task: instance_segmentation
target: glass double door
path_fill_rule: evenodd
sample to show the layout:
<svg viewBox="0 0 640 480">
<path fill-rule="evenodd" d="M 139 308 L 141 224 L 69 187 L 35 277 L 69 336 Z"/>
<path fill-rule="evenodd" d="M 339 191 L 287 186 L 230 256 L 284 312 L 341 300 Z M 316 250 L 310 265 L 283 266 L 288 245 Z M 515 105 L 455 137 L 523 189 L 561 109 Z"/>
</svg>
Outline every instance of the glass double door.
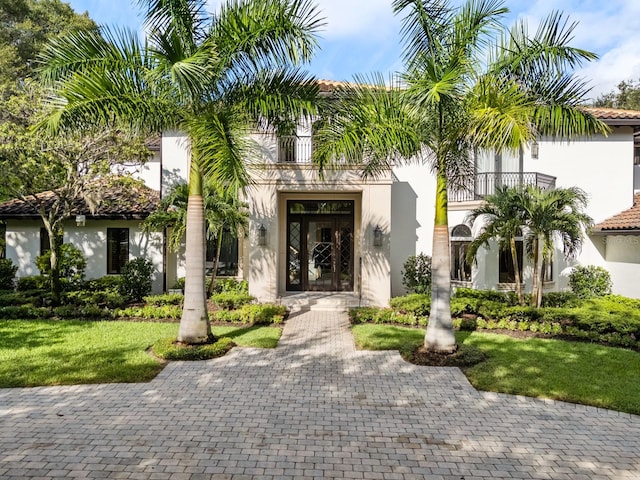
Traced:
<svg viewBox="0 0 640 480">
<path fill-rule="evenodd" d="M 349 216 L 305 215 L 300 218 L 289 218 L 288 237 L 287 290 L 315 291 L 353 291 L 353 256 L 353 218 Z"/>
</svg>

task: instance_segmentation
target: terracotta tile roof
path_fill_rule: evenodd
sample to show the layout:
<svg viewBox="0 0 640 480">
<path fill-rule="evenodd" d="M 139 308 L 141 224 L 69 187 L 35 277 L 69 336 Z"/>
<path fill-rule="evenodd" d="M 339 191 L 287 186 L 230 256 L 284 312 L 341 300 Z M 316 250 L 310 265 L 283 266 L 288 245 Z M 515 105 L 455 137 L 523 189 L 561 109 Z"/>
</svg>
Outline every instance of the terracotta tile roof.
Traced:
<svg viewBox="0 0 640 480">
<path fill-rule="evenodd" d="M 640 124 L 640 111 L 620 109 L 597 107 L 585 107 L 585 110 L 591 113 L 606 123 L 615 124 L 621 124 L 636 125 Z"/>
<path fill-rule="evenodd" d="M 140 184 L 109 182 L 99 182 L 93 186 L 101 191 L 102 201 L 92 214 L 86 202 L 80 198 L 75 200 L 72 215 L 83 214 L 89 219 L 144 219 L 157 208 L 160 199 L 159 192 Z M 18 199 L 14 199 L 0 203 L 0 219 L 17 219 L 40 218 L 35 209 L 27 203 Z M 36 195 L 45 206 L 52 204 L 57 197 L 54 191 L 46 191 Z"/>
<path fill-rule="evenodd" d="M 337 88 L 342 87 L 349 85 L 349 82 L 336 81 L 323 79 L 319 79 L 318 82 L 319 92 L 331 92 Z"/>
<path fill-rule="evenodd" d="M 594 226 L 593 230 L 596 232 L 640 230 L 640 194 L 636 194 L 634 197 L 634 203 L 632 207 L 618 214 L 613 216 Z"/>
<path fill-rule="evenodd" d="M 148 137 L 145 142 L 146 147 L 150 150 L 153 151 L 160 151 L 161 147 L 161 136 L 159 135 L 155 135 Z"/>
</svg>

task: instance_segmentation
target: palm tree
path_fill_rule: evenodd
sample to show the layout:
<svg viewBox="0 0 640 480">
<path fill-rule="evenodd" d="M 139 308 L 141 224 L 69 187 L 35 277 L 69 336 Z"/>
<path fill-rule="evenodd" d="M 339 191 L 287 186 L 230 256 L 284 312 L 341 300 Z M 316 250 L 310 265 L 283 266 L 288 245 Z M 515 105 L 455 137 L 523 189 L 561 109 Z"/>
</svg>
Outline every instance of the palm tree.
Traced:
<svg viewBox="0 0 640 480">
<path fill-rule="evenodd" d="M 240 200 L 237 194 L 226 190 L 217 189 L 205 182 L 203 193 L 206 228 L 206 238 L 215 240 L 217 245 L 212 274 L 207 293 L 208 298 L 212 294 L 219 261 L 223 238 L 229 235 L 235 239 L 240 234 L 247 234 L 249 217 L 248 204 Z M 186 218 L 188 199 L 188 184 L 178 184 L 172 188 L 166 196 L 161 200 L 157 210 L 147 217 L 142 225 L 145 231 L 156 231 L 171 227 L 171 233 L 168 240 L 168 247 L 170 251 L 177 252 L 184 240 L 186 229 Z"/>
<path fill-rule="evenodd" d="M 581 248 L 585 232 L 593 223 L 591 218 L 582 211 L 587 205 L 587 194 L 582 190 L 576 187 L 547 190 L 537 187 L 529 187 L 526 192 L 526 202 L 524 206 L 528 218 L 525 242 L 528 254 L 533 261 L 533 283 L 531 301 L 531 306 L 541 307 L 544 275 L 544 266 L 552 260 L 554 248 L 554 239 L 561 239 L 565 258 L 575 258 Z"/>
<path fill-rule="evenodd" d="M 579 106 L 587 90 L 583 82 L 567 72 L 582 62 L 595 58 L 595 54 L 569 46 L 574 24 L 569 24 L 561 14 L 553 14 L 543 21 L 535 35 L 530 37 L 523 21 L 508 31 L 501 22 L 507 11 L 500 0 L 470 0 L 456 8 L 448 0 L 393 0 L 395 14 L 404 13 L 403 26 L 405 69 L 398 86 L 387 86 L 379 76 L 370 78 L 369 85 L 357 85 L 337 92 L 334 105 L 327 108 L 328 118 L 318 132 L 315 161 L 321 169 L 337 161 L 361 165 L 365 174 L 375 174 L 397 162 L 417 161 L 429 164 L 437 179 L 432 259 L 432 304 L 424 345 L 429 350 L 446 353 L 457 350 L 450 312 L 450 255 L 447 205 L 449 189 L 463 184 L 461 178 L 472 173 L 473 148 L 516 151 L 542 134 L 562 139 L 598 132 L 606 132 L 606 126 Z"/>
<path fill-rule="evenodd" d="M 481 245 L 488 246 L 491 239 L 498 239 L 500 249 L 509 249 L 514 267 L 516 288 L 519 304 L 524 306 L 524 300 L 521 281 L 521 265 L 519 265 L 515 239 L 522 231 L 528 220 L 526 215 L 525 204 L 525 199 L 522 189 L 508 187 L 504 186 L 498 189 L 495 194 L 486 196 L 481 206 L 471 211 L 467 216 L 465 221 L 472 224 L 480 217 L 483 221 L 480 232 L 470 244 L 467 253 L 467 261 L 473 262 Z"/>
<path fill-rule="evenodd" d="M 205 343 L 211 336 L 207 312 L 204 280 L 205 224 L 203 201 L 204 177 L 235 192 L 243 188 L 249 181 L 245 164 L 250 152 L 247 136 L 250 127 L 258 122 L 274 126 L 281 134 L 301 116 L 313 112 L 317 83 L 296 66 L 310 59 L 317 45 L 315 34 L 322 23 L 311 0 L 227 0 L 216 15 L 209 17 L 205 14 L 206 0 L 137 0 L 146 10 L 145 20 L 146 42 L 141 44 L 135 33 L 121 30 L 77 33 L 50 43 L 42 55 L 42 79 L 54 89 L 53 112 L 43 125 L 51 131 L 86 123 L 125 124 L 143 132 L 160 132 L 170 129 L 182 130 L 188 137 L 191 157 L 189 175 L 189 194 L 186 223 L 186 275 L 184 304 L 178 340 L 187 343 Z"/>
</svg>

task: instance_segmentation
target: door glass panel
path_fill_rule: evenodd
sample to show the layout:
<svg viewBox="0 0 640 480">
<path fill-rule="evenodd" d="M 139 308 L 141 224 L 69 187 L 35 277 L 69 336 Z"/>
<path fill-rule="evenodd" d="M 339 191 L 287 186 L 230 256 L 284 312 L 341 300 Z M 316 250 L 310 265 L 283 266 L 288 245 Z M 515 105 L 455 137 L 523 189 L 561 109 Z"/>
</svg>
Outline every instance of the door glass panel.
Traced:
<svg viewBox="0 0 640 480">
<path fill-rule="evenodd" d="M 353 228 L 349 225 L 341 225 L 339 233 L 339 254 L 340 258 L 339 281 L 339 290 L 344 291 L 349 291 L 353 289 Z"/>
<path fill-rule="evenodd" d="M 308 221 L 308 242 L 307 246 L 308 258 L 308 281 L 310 290 L 333 290 L 333 233 L 332 222 L 324 221 Z"/>
<path fill-rule="evenodd" d="M 292 221 L 289 224 L 289 239 L 288 262 L 288 284 L 294 289 L 301 288 L 301 237 L 301 223 Z"/>
</svg>

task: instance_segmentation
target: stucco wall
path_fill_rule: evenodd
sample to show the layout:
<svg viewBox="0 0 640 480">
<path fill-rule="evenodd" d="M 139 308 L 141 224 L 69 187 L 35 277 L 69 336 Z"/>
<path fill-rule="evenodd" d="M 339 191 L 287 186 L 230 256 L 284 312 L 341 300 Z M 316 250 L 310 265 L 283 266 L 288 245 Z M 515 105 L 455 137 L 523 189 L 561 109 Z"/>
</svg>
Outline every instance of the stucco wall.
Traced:
<svg viewBox="0 0 640 480">
<path fill-rule="evenodd" d="M 144 257 L 152 261 L 155 271 L 153 281 L 153 293 L 161 293 L 163 289 L 163 258 L 162 254 L 163 238 L 161 233 L 146 234 L 141 230 L 139 221 L 88 221 L 84 227 L 77 227 L 74 222 L 66 222 L 63 242 L 72 244 L 83 251 L 87 264 L 85 274 L 86 279 L 98 278 L 106 275 L 107 262 L 106 257 L 106 234 L 107 228 L 129 228 L 129 259 Z M 35 262 L 36 258 L 40 255 L 40 223 L 35 221 L 24 221 L 8 220 L 7 225 L 7 256 L 19 267 L 17 277 L 36 275 L 40 274 Z"/>
</svg>

